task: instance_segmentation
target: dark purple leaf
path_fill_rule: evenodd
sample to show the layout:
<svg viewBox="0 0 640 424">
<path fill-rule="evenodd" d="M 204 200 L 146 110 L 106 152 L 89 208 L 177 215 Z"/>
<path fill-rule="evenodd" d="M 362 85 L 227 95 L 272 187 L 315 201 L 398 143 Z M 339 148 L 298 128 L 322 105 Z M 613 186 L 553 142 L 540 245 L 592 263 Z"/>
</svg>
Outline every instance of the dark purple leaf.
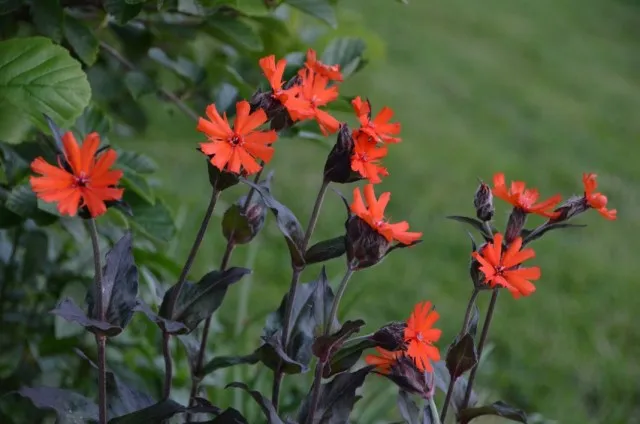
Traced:
<svg viewBox="0 0 640 424">
<path fill-rule="evenodd" d="M 420 409 L 416 404 L 410 397 L 409 393 L 403 390 L 399 390 L 397 402 L 399 412 L 402 417 L 407 424 L 424 424 L 422 420 L 422 415 Z"/>
<path fill-rule="evenodd" d="M 170 399 L 167 399 L 159 402 L 137 411 L 108 420 L 108 424 L 156 424 L 179 413 L 186 412 L 187 408 Z"/>
<path fill-rule="evenodd" d="M 190 332 L 203 320 L 210 316 L 221 305 L 229 286 L 238 281 L 245 275 L 251 272 L 248 268 L 233 267 L 223 271 L 212 271 L 207 274 L 196 284 L 186 282 L 182 288 L 170 317 L 168 309 L 169 300 L 177 286 L 175 285 L 166 292 L 158 315 L 163 318 L 173 321 L 179 322 L 184 324 Z"/>
<path fill-rule="evenodd" d="M 254 353 L 259 359 L 263 363 L 272 370 L 277 370 L 282 363 L 282 370 L 288 374 L 296 374 L 306 372 L 308 371 L 308 365 L 309 361 L 302 363 L 290 357 L 284 350 L 282 346 L 281 331 L 268 338 L 263 338 L 263 343 Z M 311 351 L 311 345 L 309 342 L 308 350 Z"/>
<path fill-rule="evenodd" d="M 98 421 L 98 407 L 93 401 L 77 393 L 70 390 L 48 387 L 39 387 L 31 388 L 25 387 L 17 391 L 18 394 L 31 400 L 36 408 L 55 411 L 59 421 L 83 423 L 91 420 Z"/>
<path fill-rule="evenodd" d="M 446 218 L 454 220 L 460 222 L 465 223 L 471 226 L 480 232 L 484 239 L 487 241 L 491 240 L 492 238 L 491 234 L 488 234 L 482 222 L 478 219 L 464 216 L 447 216 Z M 495 233 L 495 228 L 491 230 Z"/>
<path fill-rule="evenodd" d="M 334 354 L 329 363 L 325 367 L 323 371 L 323 377 L 328 378 L 336 374 L 349 370 L 354 365 L 355 365 L 360 358 L 364 350 L 376 347 L 378 344 L 374 341 L 370 339 L 366 339 L 353 343 L 348 342 Z"/>
<path fill-rule="evenodd" d="M 267 424 L 284 424 L 280 417 L 278 415 L 271 401 L 264 396 L 258 391 L 250 389 L 246 384 L 239 382 L 234 382 L 227 385 L 226 388 L 236 388 L 241 389 L 245 391 L 250 394 L 252 398 L 256 401 L 262 410 L 264 414 L 267 419 Z"/>
<path fill-rule="evenodd" d="M 328 261 L 328 260 L 340 257 L 345 254 L 346 250 L 345 240 L 345 236 L 339 236 L 337 237 L 319 242 L 310 247 L 305 254 L 305 263 L 310 264 Z"/>
<path fill-rule="evenodd" d="M 318 406 L 312 418 L 308 421 L 310 393 L 301 408 L 298 418 L 298 422 L 303 423 L 308 422 L 311 424 L 340 424 L 347 423 L 350 414 L 357 400 L 356 391 L 364 382 L 367 375 L 372 371 L 373 367 L 369 366 L 352 373 L 345 373 L 337 375 L 334 379 L 327 383 L 321 385 Z"/>
<path fill-rule="evenodd" d="M 245 179 L 240 180 L 254 189 L 262 198 L 267 207 L 271 210 L 276 218 L 277 224 L 285 238 L 290 252 L 292 263 L 299 266 L 304 264 L 304 253 L 303 248 L 304 234 L 304 230 L 295 216 L 288 208 L 279 202 L 272 196 L 268 190 Z"/>
<path fill-rule="evenodd" d="M 461 411 L 458 416 L 461 424 L 466 424 L 477 417 L 489 415 L 498 416 L 509 420 L 526 424 L 527 422 L 527 415 L 521 410 L 513 407 L 502 401 L 497 401 L 490 405 L 473 408 L 468 408 Z"/>
<path fill-rule="evenodd" d="M 153 311 L 152 311 L 148 305 L 140 300 L 138 300 L 138 304 L 133 310 L 137 312 L 142 312 L 150 320 L 156 323 L 160 328 L 164 332 L 171 334 L 185 334 L 190 330 L 182 323 L 165 319 L 159 316 Z"/>
<path fill-rule="evenodd" d="M 447 392 L 450 379 L 450 375 L 444 360 L 433 362 L 435 381 L 436 387 L 444 393 Z M 454 412 L 458 412 L 463 403 L 467 386 L 467 380 L 463 375 L 455 381 L 451 402 Z M 477 394 L 472 390 L 469 402 L 469 406 L 474 406 L 477 402 Z"/>
<path fill-rule="evenodd" d="M 521 232 L 521 236 L 523 237 L 523 246 L 541 237 L 546 233 L 553 230 L 565 228 L 582 228 L 587 226 L 585 225 L 575 224 L 559 222 L 553 223 L 546 223 L 532 230 L 523 229 Z"/>
<path fill-rule="evenodd" d="M 219 369 L 241 364 L 255 364 L 260 360 L 259 356 L 255 353 L 243 356 L 223 356 L 215 357 L 210 361 L 202 368 L 201 372 L 197 377 L 202 377 Z"/>
<path fill-rule="evenodd" d="M 241 413 L 235 409 L 230 407 L 226 409 L 217 417 L 211 420 L 200 424 L 248 424 L 248 423 Z"/>
<path fill-rule="evenodd" d="M 91 332 L 98 334 L 104 334 L 110 337 L 116 336 L 122 332 L 122 328 L 105 322 L 91 319 L 76 305 L 72 299 L 66 298 L 60 301 L 54 310 L 49 312 L 68 321 L 76 323 L 84 327 Z"/>
<path fill-rule="evenodd" d="M 312 345 L 313 354 L 319 358 L 321 362 L 327 362 L 333 355 L 345 342 L 350 336 L 358 332 L 365 323 L 363 320 L 358 320 L 354 321 L 346 321 L 340 329 L 336 333 L 326 336 L 319 336 Z"/>
<path fill-rule="evenodd" d="M 138 272 L 132 253 L 132 237 L 130 231 L 120 239 L 106 255 L 105 262 L 102 272 L 102 302 L 106 322 L 124 329 L 130 320 L 137 302 L 138 282 Z M 97 288 L 94 284 L 87 294 L 88 316 L 95 320 L 100 320 L 97 311 L 95 292 Z"/>
<path fill-rule="evenodd" d="M 478 362 L 478 356 L 473 337 L 468 332 L 461 338 L 456 337 L 453 343 L 449 346 L 446 357 L 446 365 L 451 377 L 455 380 L 467 371 L 473 368 Z"/>
</svg>

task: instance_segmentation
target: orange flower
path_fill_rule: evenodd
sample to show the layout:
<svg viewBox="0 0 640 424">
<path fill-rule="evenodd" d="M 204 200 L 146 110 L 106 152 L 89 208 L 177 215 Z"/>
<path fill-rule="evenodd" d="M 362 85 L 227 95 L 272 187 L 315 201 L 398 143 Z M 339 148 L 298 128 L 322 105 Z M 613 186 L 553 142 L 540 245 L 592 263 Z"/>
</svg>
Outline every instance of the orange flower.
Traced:
<svg viewBox="0 0 640 424">
<path fill-rule="evenodd" d="M 441 337 L 441 330 L 433 328 L 434 323 L 439 319 L 439 315 L 436 311 L 432 309 L 432 305 L 429 301 L 416 304 L 414 310 L 407 322 L 407 326 L 404 333 L 405 341 L 408 345 L 406 355 L 413 359 L 417 367 L 422 371 L 432 372 L 433 369 L 430 361 L 436 361 L 440 360 L 440 354 L 438 348 L 432 345 Z"/>
<path fill-rule="evenodd" d="M 371 184 L 376 184 L 381 182 L 380 175 L 385 176 L 389 176 L 387 169 L 379 165 L 379 160 L 387 155 L 387 147 L 377 148 L 374 143 L 369 142 L 369 137 L 365 134 L 361 134 L 355 141 L 353 154 L 351 158 L 351 169 L 357 172 L 363 177 L 368 179 Z"/>
<path fill-rule="evenodd" d="M 343 82 L 343 77 L 340 71 L 340 65 L 327 65 L 317 60 L 317 56 L 315 51 L 312 49 L 308 49 L 307 56 L 305 66 L 309 69 L 322 76 L 329 80 Z"/>
<path fill-rule="evenodd" d="M 325 136 L 338 130 L 340 124 L 338 120 L 325 111 L 318 108 L 324 106 L 338 97 L 338 90 L 337 86 L 327 87 L 328 79 L 308 69 L 301 73 L 301 85 L 293 88 L 289 91 L 296 94 L 296 96 L 291 95 L 286 98 L 285 105 L 292 119 L 295 121 L 310 119 L 315 119 L 318 123 L 322 132 Z"/>
<path fill-rule="evenodd" d="M 284 83 L 282 79 L 286 66 L 286 60 L 282 59 L 276 62 L 274 55 L 270 55 L 259 60 L 259 64 L 273 91 L 273 96 L 279 99 L 285 94 L 285 90 L 282 87 Z"/>
<path fill-rule="evenodd" d="M 369 365 L 375 365 L 378 372 L 385 375 L 389 374 L 391 370 L 391 366 L 395 363 L 397 359 L 401 357 L 403 353 L 402 351 L 398 351 L 392 352 L 379 347 L 375 347 L 380 356 L 370 354 L 365 357 L 365 362 Z"/>
<path fill-rule="evenodd" d="M 393 110 L 385 106 L 373 120 L 371 120 L 371 109 L 369 101 L 363 101 L 359 96 L 352 100 L 352 105 L 362 127 L 356 131 L 365 133 L 375 141 L 380 141 L 390 143 L 396 143 L 402 140 L 392 135 L 398 135 L 401 129 L 400 123 L 389 123 L 394 113 Z"/>
<path fill-rule="evenodd" d="M 277 135 L 274 130 L 266 131 L 255 131 L 255 129 L 264 124 L 267 120 L 266 114 L 262 109 L 250 114 L 250 104 L 246 101 L 241 101 L 236 104 L 236 116 L 233 129 L 229 125 L 226 113 L 221 117 L 214 104 L 209 105 L 206 110 L 209 120 L 200 118 L 197 126 L 197 130 L 206 134 L 211 142 L 199 144 L 204 155 L 213 155 L 209 162 L 222 171 L 226 168 L 230 172 L 239 174 L 242 166 L 246 175 L 257 173 L 261 168 L 256 159 L 269 163 L 275 149 L 269 145 L 277 140 Z"/>
<path fill-rule="evenodd" d="M 58 158 L 58 167 L 49 164 L 41 157 L 35 158 L 31 164 L 31 169 L 42 176 L 31 176 L 30 181 L 33 190 L 41 200 L 48 202 L 58 202 L 57 208 L 61 214 L 75 216 L 79 208 L 87 206 L 90 215 L 94 218 L 105 213 L 107 208 L 104 201 L 114 201 L 122 199 L 123 189 L 114 188 L 124 173 L 120 170 L 110 170 L 117 157 L 117 153 L 111 149 L 106 149 L 98 157 L 96 154 L 101 141 L 99 135 L 95 132 L 88 135 L 80 148 L 72 132 L 66 132 L 62 138 L 64 158 Z"/>
<path fill-rule="evenodd" d="M 492 191 L 494 195 L 511 204 L 515 207 L 521 209 L 527 213 L 537 214 L 549 218 L 554 218 L 559 214 L 553 211 L 554 207 L 561 201 L 561 195 L 556 195 L 542 202 L 536 204 L 539 197 L 539 193 L 537 189 L 526 189 L 525 183 L 520 181 L 512 181 L 510 189 L 507 189 L 505 182 L 505 177 L 503 173 L 496 173 L 493 179 L 494 186 Z"/>
<path fill-rule="evenodd" d="M 518 237 L 510 244 L 506 252 L 502 252 L 503 235 L 496 232 L 493 242 L 489 242 L 480 252 L 473 252 L 472 255 L 480 264 L 480 270 L 484 274 L 486 282 L 492 287 L 501 286 L 507 288 L 515 298 L 532 294 L 536 289 L 530 280 L 538 280 L 541 274 L 539 267 L 519 268 L 522 263 L 527 260 L 535 257 L 535 252 L 530 248 L 520 250 L 522 246 L 522 238 Z"/>
<path fill-rule="evenodd" d="M 368 208 L 364 204 L 359 187 L 355 188 L 353 193 L 354 199 L 350 207 L 352 212 L 368 224 L 373 229 L 384 237 L 389 242 L 396 240 L 402 244 L 408 245 L 418 240 L 422 235 L 422 233 L 416 232 L 408 232 L 409 224 L 405 221 L 393 224 L 387 222 L 384 217 L 384 211 L 390 199 L 390 192 L 383 193 L 377 201 L 372 184 L 367 184 L 364 188 L 364 193 Z"/>
<path fill-rule="evenodd" d="M 606 208 L 608 200 L 606 196 L 601 193 L 595 191 L 597 187 L 596 174 L 592 173 L 583 173 L 584 197 L 588 205 L 599 212 L 604 217 L 609 220 L 615 220 L 617 217 L 617 209 L 608 209 Z"/>
</svg>

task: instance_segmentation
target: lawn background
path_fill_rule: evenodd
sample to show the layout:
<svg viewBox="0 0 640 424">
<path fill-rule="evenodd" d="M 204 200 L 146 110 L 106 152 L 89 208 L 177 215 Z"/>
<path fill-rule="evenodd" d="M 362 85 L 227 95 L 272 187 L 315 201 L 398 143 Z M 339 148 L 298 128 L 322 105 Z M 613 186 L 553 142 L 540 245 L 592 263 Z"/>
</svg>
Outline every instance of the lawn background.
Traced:
<svg viewBox="0 0 640 424">
<path fill-rule="evenodd" d="M 403 124 L 403 143 L 391 147 L 386 163 L 391 175 L 376 190 L 393 192 L 388 214 L 394 220 L 408 220 L 414 228 L 424 232 L 424 244 L 395 253 L 378 266 L 355 275 L 346 296 L 342 316 L 366 318 L 368 332 L 388 321 L 405 319 L 415 301 L 432 299 L 441 315 L 439 326 L 445 331 L 439 345 L 443 350 L 459 329 L 470 286 L 467 274 L 470 243 L 463 227 L 443 218 L 449 214 L 472 214 L 472 197 L 479 177 L 488 180 L 498 170 L 539 188 L 544 195 L 581 193 L 581 172 L 597 172 L 601 189 L 619 211 L 618 222 L 607 222 L 594 212 L 578 219 L 589 228 L 553 233 L 535 245 L 538 256 L 532 261 L 543 269 L 536 294 L 516 301 L 503 292 L 490 336 L 491 351 L 478 376 L 481 392 L 563 423 L 640 423 L 640 335 L 635 314 L 639 311 L 640 239 L 639 200 L 640 122 L 640 3 L 609 0 L 414 0 L 405 7 L 391 0 L 341 0 L 343 21 L 359 20 L 375 31 L 384 44 L 373 46 L 370 65 L 340 88 L 343 94 L 368 96 L 375 110 L 387 104 Z M 201 139 L 192 122 L 172 109 L 153 104 L 148 105 L 154 112 L 148 133 L 133 147 L 154 157 L 162 168 L 159 182 L 168 193 L 181 228 L 180 241 L 166 247 L 177 258 L 185 257 L 207 204 L 209 189 L 204 162 L 194 148 Z M 266 314 L 277 307 L 291 277 L 284 244 L 271 219 L 256 248 L 238 248 L 231 262 L 242 266 L 253 255 L 254 273 L 246 314 L 238 307 L 245 282 L 233 289 L 218 315 L 223 328 L 232 328 L 243 338 L 233 348 L 253 349 Z M 306 224 L 328 147 L 303 140 L 283 140 L 276 143 L 274 193 Z M 215 218 L 192 273 L 199 276 L 219 263 L 224 241 Z M 337 236 L 343 229 L 344 209 L 338 197 L 329 194 L 314 240 Z M 510 209 L 498 202 L 496 220 L 502 226 Z M 328 268 L 331 279 L 339 276 L 343 263 L 335 260 Z M 241 188 L 224 194 L 223 201 L 232 202 Z M 305 275 L 307 281 L 320 271 L 311 266 Z M 220 354 L 232 349 L 213 340 Z M 350 198 L 352 186 L 337 187 Z M 482 295 L 481 306 L 486 306 L 487 294 Z M 131 141 L 114 138 L 115 144 Z"/>
</svg>

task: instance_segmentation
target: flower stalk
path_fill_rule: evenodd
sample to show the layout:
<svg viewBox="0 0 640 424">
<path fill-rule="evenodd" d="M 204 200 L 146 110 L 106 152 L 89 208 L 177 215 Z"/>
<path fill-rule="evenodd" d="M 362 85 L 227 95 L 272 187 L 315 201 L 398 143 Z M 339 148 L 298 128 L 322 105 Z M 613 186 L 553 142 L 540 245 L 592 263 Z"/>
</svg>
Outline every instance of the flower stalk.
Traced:
<svg viewBox="0 0 640 424">
<path fill-rule="evenodd" d="M 97 353 L 98 363 L 98 396 L 99 424 L 107 424 L 107 407 L 106 384 L 106 335 L 102 334 L 96 334 Z M 100 321 L 105 321 L 105 312 L 103 302 L 102 269 L 101 266 L 101 259 L 98 240 L 98 236 L 96 224 L 94 219 L 89 219 L 87 222 L 92 245 L 94 265 L 95 272 L 96 300 L 97 315 Z"/>
<path fill-rule="evenodd" d="M 330 333 L 332 324 L 336 318 L 340 302 L 346 290 L 348 283 L 354 272 L 354 267 L 352 263 L 350 263 L 347 268 L 334 299 L 329 317 L 325 323 L 324 328 L 323 335 L 327 337 Z M 313 423 L 313 417 L 318 406 L 320 393 L 320 388 L 323 370 L 327 362 L 319 359 L 316 365 L 315 374 L 311 394 L 311 401 L 306 423 L 309 424 Z"/>
<path fill-rule="evenodd" d="M 288 335 L 290 327 L 291 316 L 295 299 L 295 294 L 297 290 L 300 276 L 305 266 L 294 266 L 285 309 L 285 314 L 282 333 L 282 344 L 285 351 L 288 343 Z M 308 244 L 315 229 L 323 201 L 330 183 L 327 179 L 323 178 L 322 184 L 315 201 L 312 213 L 305 234 L 301 248 L 302 252 L 306 252 Z M 282 362 L 281 360 L 274 374 L 274 380 L 272 388 L 272 402 L 277 412 L 279 403 L 279 394 L 282 380 L 284 375 Z"/>
</svg>

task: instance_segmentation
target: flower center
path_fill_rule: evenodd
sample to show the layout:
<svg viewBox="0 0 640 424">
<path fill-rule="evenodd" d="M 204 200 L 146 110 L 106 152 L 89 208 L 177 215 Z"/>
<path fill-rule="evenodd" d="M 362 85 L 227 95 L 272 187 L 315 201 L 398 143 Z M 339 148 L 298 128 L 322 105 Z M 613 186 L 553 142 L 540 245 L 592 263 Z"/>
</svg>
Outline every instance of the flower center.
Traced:
<svg viewBox="0 0 640 424">
<path fill-rule="evenodd" d="M 424 340 L 424 337 L 422 333 L 423 332 L 418 332 L 416 335 L 417 340 L 421 342 L 425 341 Z"/>
<path fill-rule="evenodd" d="M 507 269 L 504 266 L 500 265 L 499 265 L 495 267 L 496 274 L 502 276 L 504 272 Z"/>
<path fill-rule="evenodd" d="M 88 176 L 83 172 L 81 172 L 80 175 L 74 177 L 75 181 L 74 182 L 76 187 L 85 187 L 89 184 L 90 180 Z"/>
<path fill-rule="evenodd" d="M 368 155 L 365 153 L 358 153 L 357 156 L 358 159 L 363 162 L 368 162 Z"/>
<path fill-rule="evenodd" d="M 382 227 L 385 223 L 385 221 L 381 219 L 382 220 L 378 220 L 373 223 L 379 228 Z"/>
<path fill-rule="evenodd" d="M 228 139 L 228 142 L 233 146 L 242 146 L 244 143 L 244 138 L 238 135 L 234 135 Z"/>
</svg>

